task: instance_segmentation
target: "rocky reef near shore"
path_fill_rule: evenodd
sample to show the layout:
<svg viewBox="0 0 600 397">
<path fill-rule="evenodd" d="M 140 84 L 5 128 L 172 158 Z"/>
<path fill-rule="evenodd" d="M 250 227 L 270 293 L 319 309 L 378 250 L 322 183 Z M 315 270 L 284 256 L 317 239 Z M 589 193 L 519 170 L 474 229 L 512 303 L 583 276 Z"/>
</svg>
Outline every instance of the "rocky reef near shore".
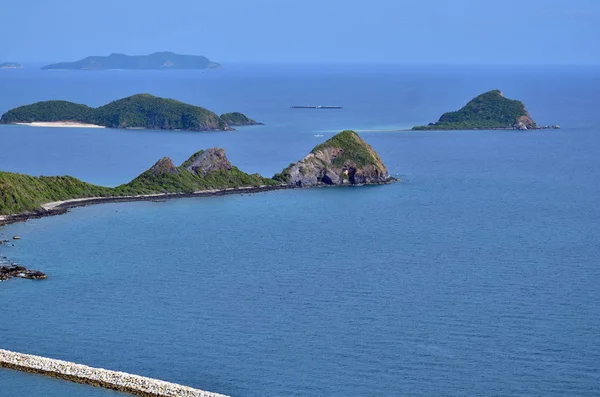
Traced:
<svg viewBox="0 0 600 397">
<path fill-rule="evenodd" d="M 19 265 L 11 264 L 13 265 L 0 266 L 0 281 L 4 281 L 14 277 L 28 279 L 36 280 L 40 280 L 48 278 L 46 274 L 36 270 L 31 270 Z"/>
<path fill-rule="evenodd" d="M 372 147 L 363 140 L 355 131 L 345 130 L 323 143 L 315 147 L 310 153 L 297 163 L 293 163 L 280 173 L 274 176 L 275 180 L 300 187 L 306 187 L 322 185 L 355 185 L 388 183 L 394 181 L 379 156 Z"/>
<path fill-rule="evenodd" d="M 12 278 L 20 278 L 36 280 L 46 279 L 48 276 L 40 271 L 27 269 L 26 267 L 22 266 L 12 263 L 4 256 L 0 256 L 0 281 L 4 281 L 8 280 Z M 6 244 L 10 241 L 6 240 L 0 240 L 0 245 Z"/>
</svg>

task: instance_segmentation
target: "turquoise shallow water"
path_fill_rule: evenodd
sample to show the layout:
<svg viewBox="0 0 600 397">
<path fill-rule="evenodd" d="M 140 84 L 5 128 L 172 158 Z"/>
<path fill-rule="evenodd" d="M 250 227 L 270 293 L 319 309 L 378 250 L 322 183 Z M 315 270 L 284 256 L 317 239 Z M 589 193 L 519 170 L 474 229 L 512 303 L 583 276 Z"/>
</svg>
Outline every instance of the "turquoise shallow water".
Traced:
<svg viewBox="0 0 600 397">
<path fill-rule="evenodd" d="M 598 396 L 600 349 L 599 337 L 600 219 L 598 179 L 600 138 L 594 125 L 600 121 L 591 109 L 597 97 L 582 85 L 598 87 L 599 80 L 589 71 L 566 74 L 562 97 L 534 96 L 527 103 L 549 103 L 541 122 L 564 124 L 564 130 L 527 132 L 367 133 L 362 134 L 380 153 L 392 173 L 403 176 L 403 182 L 389 186 L 309 189 L 211 198 L 101 205 L 75 209 L 66 215 L 16 224 L 0 229 L 2 236 L 23 235 L 14 247 L 3 247 L 1 253 L 20 263 L 48 272 L 50 279 L 40 283 L 17 279 L 0 284 L 0 337 L 1 347 L 160 378 L 235 396 L 493 395 Z M 188 153 L 215 143 L 227 148 L 235 162 L 268 175 L 301 156 L 321 139 L 313 136 L 321 124 L 359 124 L 366 129 L 376 127 L 360 103 L 378 100 L 371 96 L 350 101 L 359 110 L 331 115 L 322 113 L 286 128 L 273 125 L 224 134 L 181 134 L 110 131 L 103 132 L 0 127 L 1 140 L 13 149 L 0 157 L 0 169 L 38 173 L 45 168 L 73 173 L 99 183 L 118 184 L 166 153 L 182 161 Z M 108 396 L 116 393 L 0 369 L 0 396 Z M 523 71 L 478 73 L 474 85 L 495 85 L 499 80 L 520 83 L 522 96 L 543 84 Z M 453 87 L 462 86 L 452 70 L 438 77 Z M 390 71 L 383 81 L 410 80 L 410 75 Z M 339 81 L 360 79 L 361 73 L 345 71 Z M 405 95 L 380 87 L 383 98 Z M 65 80 L 80 79 L 92 86 L 91 77 L 76 75 Z M 260 119 L 284 117 L 274 109 Z M 387 123 L 401 125 L 406 119 L 401 114 Z M 272 83 L 270 94 L 274 97 L 280 84 Z M 312 82 L 309 70 L 300 75 Z M 417 73 L 412 79 L 426 86 Z"/>
</svg>

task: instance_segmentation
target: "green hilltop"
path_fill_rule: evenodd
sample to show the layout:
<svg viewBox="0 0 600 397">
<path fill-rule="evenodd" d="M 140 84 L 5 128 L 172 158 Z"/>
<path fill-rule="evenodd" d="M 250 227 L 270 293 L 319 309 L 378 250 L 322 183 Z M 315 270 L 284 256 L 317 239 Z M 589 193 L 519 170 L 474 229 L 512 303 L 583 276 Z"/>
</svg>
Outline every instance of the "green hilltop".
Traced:
<svg viewBox="0 0 600 397">
<path fill-rule="evenodd" d="M 111 128 L 131 128 L 177 130 L 202 131 L 219 131 L 232 130 L 231 125 L 242 125 L 259 124 L 240 113 L 229 113 L 225 115 L 240 115 L 235 119 L 224 119 L 213 112 L 204 108 L 184 103 L 176 100 L 158 97 L 148 94 L 138 94 L 129 97 L 123 98 L 97 108 L 66 101 L 45 101 L 19 107 L 7 111 L 0 119 L 1 124 L 18 123 L 71 121 L 98 125 Z M 244 119 L 245 123 L 233 123 L 239 119 Z"/>
<path fill-rule="evenodd" d="M 317 145 L 306 157 L 296 163 L 292 163 L 280 173 L 275 175 L 274 179 L 281 182 L 298 186 L 339 185 L 376 184 L 386 183 L 395 180 L 389 176 L 387 169 L 374 149 L 355 132 L 351 130 L 345 130 L 321 144 Z"/>
<path fill-rule="evenodd" d="M 413 127 L 413 130 L 462 130 L 485 129 L 535 129 L 536 125 L 531 118 L 524 105 L 521 101 L 508 99 L 504 97 L 501 91 L 497 90 L 493 90 L 478 96 L 467 103 L 464 107 L 457 111 L 445 113 L 441 116 L 438 122 L 423 126 L 419 126 Z"/>
</svg>

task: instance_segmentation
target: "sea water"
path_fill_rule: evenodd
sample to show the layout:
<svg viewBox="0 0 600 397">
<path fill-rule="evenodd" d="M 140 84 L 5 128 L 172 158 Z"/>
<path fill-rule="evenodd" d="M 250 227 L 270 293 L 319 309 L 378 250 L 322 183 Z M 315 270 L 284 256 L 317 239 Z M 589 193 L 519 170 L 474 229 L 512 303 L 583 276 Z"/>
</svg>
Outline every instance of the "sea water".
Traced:
<svg viewBox="0 0 600 397">
<path fill-rule="evenodd" d="M 599 395 L 600 330 L 600 244 L 600 183 L 600 118 L 595 108 L 600 101 L 600 72 L 582 67 L 434 67 L 307 65 L 238 65 L 211 72 L 51 72 L 25 69 L 0 73 L 2 111 L 25 103 L 54 98 L 74 100 L 95 106 L 141 91 L 181 99 L 219 112 L 241 111 L 267 125 L 220 133 L 102 130 L 0 126 L 0 169 L 37 175 L 70 174 L 98 184 L 115 185 L 126 182 L 166 154 L 179 163 L 201 148 L 224 146 L 232 162 L 246 171 L 272 175 L 342 128 L 355 128 L 380 154 L 392 174 L 402 178 L 402 183 L 372 187 L 307 189 L 221 197 L 101 205 L 75 209 L 66 215 L 15 224 L 0 229 L 1 238 L 23 237 L 0 248 L 0 255 L 50 275 L 46 281 L 12 280 L 0 284 L 0 347 L 153 377 L 235 396 L 561 395 Z M 534 131 L 369 132 L 365 130 L 396 130 L 436 120 L 443 111 L 455 109 L 480 92 L 496 88 L 525 102 L 538 124 L 561 124 L 563 129 Z M 8 370 L 0 370 L 0 396 L 106 396 L 118 393 Z M 289 109 L 289 105 L 344 105 L 342 110 Z"/>
</svg>

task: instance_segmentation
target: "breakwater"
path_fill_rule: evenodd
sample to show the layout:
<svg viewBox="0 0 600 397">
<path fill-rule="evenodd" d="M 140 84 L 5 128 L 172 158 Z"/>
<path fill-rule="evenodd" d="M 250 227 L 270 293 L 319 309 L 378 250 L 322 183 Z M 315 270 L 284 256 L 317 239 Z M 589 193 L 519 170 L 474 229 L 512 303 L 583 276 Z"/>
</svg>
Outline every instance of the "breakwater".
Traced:
<svg viewBox="0 0 600 397">
<path fill-rule="evenodd" d="M 146 377 L 126 373 L 91 367 L 70 362 L 33 355 L 18 353 L 0 349 L 0 367 L 9 368 L 26 372 L 42 374 L 71 381 L 124 392 L 143 397 L 228 397 L 223 395 Z"/>
</svg>

